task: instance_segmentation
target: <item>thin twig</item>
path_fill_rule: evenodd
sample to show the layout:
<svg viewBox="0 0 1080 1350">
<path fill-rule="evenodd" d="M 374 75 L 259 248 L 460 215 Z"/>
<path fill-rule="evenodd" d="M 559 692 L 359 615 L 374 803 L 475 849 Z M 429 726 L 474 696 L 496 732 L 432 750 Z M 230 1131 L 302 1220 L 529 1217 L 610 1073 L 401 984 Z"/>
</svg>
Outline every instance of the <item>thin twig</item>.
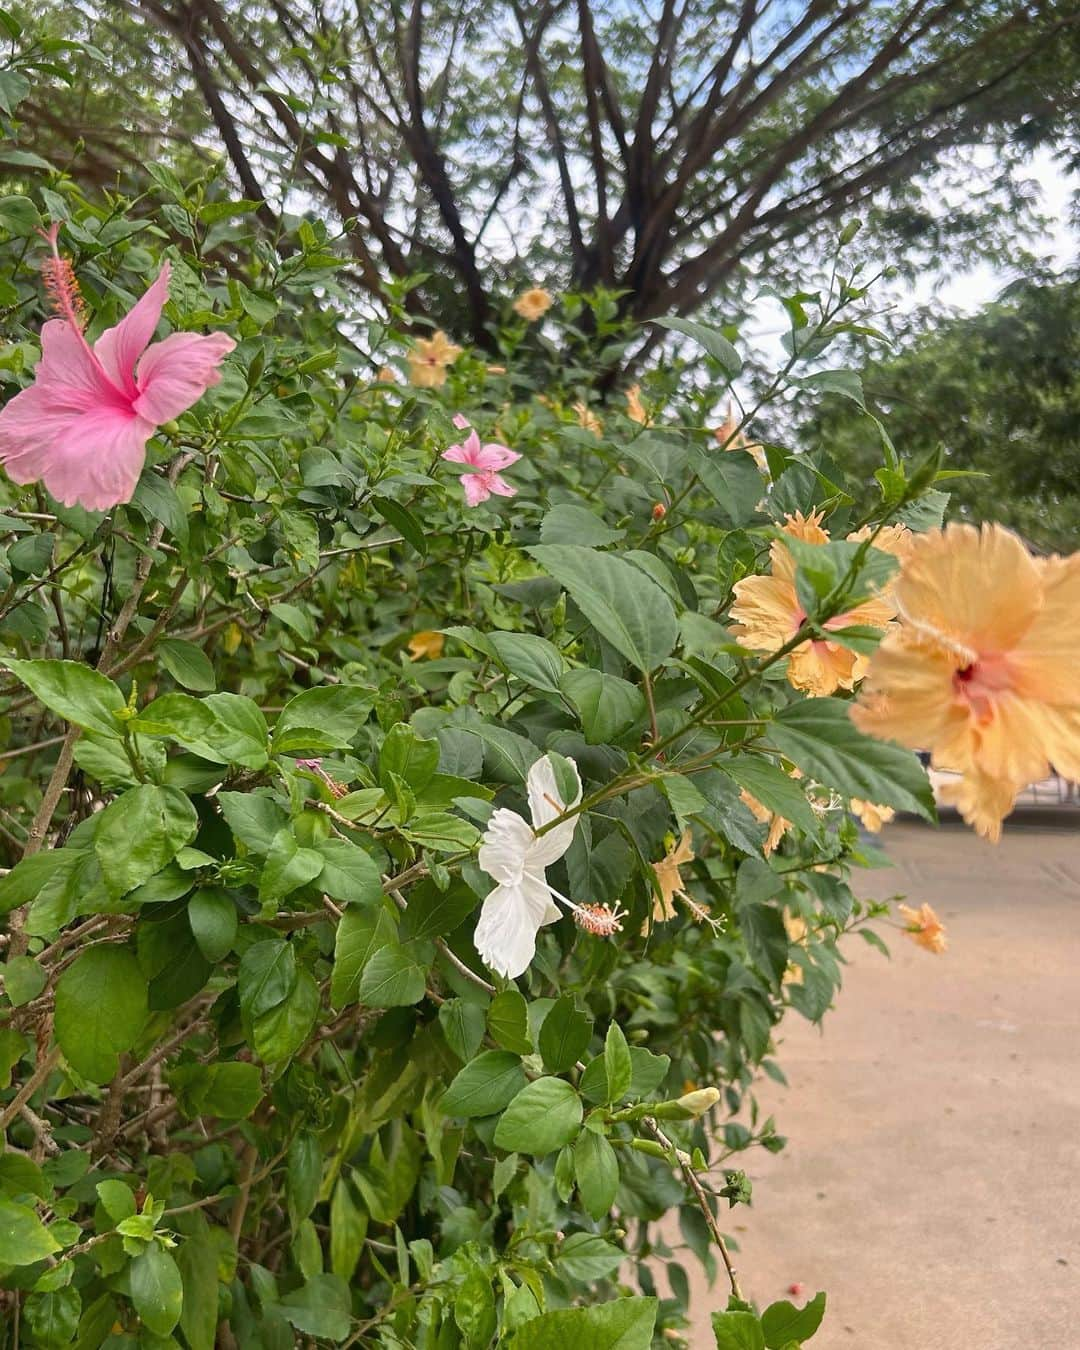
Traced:
<svg viewBox="0 0 1080 1350">
<path fill-rule="evenodd" d="M 743 1297 L 737 1278 L 737 1274 L 725 1241 L 710 1207 L 705 1189 L 694 1171 L 690 1157 L 682 1150 L 678 1149 L 660 1128 L 653 1117 L 645 1117 L 641 1124 L 676 1160 L 687 1183 L 693 1191 L 715 1244 L 719 1250 L 725 1266 L 733 1296 L 743 1302 Z"/>
</svg>

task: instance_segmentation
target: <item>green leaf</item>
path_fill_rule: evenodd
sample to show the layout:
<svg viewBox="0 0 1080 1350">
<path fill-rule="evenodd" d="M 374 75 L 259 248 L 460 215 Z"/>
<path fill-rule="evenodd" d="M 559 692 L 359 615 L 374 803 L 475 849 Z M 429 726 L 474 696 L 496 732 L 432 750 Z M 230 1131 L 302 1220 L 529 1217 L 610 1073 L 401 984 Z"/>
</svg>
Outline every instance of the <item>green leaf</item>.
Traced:
<svg viewBox="0 0 1080 1350">
<path fill-rule="evenodd" d="M 718 361 L 728 376 L 733 378 L 739 374 L 742 368 L 742 359 L 732 343 L 718 330 L 700 323 L 676 317 L 666 317 L 649 320 L 656 326 L 690 337 L 711 356 Z"/>
<path fill-rule="evenodd" d="M 297 889 L 317 879 L 325 867 L 322 852 L 299 845 L 291 827 L 287 826 L 276 833 L 268 852 L 259 883 L 259 901 L 264 906 L 272 906 Z"/>
<path fill-rule="evenodd" d="M 752 1313 L 741 1311 L 712 1313 L 712 1325 L 716 1340 L 717 1350 L 765 1350 L 765 1343 L 760 1323 Z"/>
<path fill-rule="evenodd" d="M 410 510 L 400 503 L 384 496 L 375 496 L 370 499 L 371 506 L 390 524 L 395 527 L 421 556 L 425 556 L 428 550 L 426 534 L 423 526 Z"/>
<path fill-rule="evenodd" d="M 356 1001 L 363 969 L 376 951 L 396 940 L 395 925 L 385 909 L 360 909 L 350 905 L 337 925 L 334 965 L 331 977 L 331 1005 L 336 1009 Z"/>
<path fill-rule="evenodd" d="M 612 1103 L 622 1100 L 629 1092 L 632 1079 L 632 1061 L 627 1043 L 621 1028 L 614 1020 L 608 1027 L 605 1043 L 604 1061 L 607 1089 L 607 1102 Z"/>
<path fill-rule="evenodd" d="M 529 1083 L 519 1091 L 506 1108 L 496 1127 L 494 1141 L 497 1147 L 510 1151 L 529 1153 L 536 1157 L 545 1157 L 575 1138 L 581 1125 L 583 1110 L 581 1100 L 572 1086 L 564 1080 L 552 1077 L 544 1077 Z"/>
<path fill-rule="evenodd" d="M 409 889 L 407 896 L 407 907 L 401 919 L 400 928 L 402 940 L 439 937 L 453 932 L 476 907 L 479 902 L 476 894 L 463 882 L 453 881 L 445 891 L 441 890 L 429 879 Z"/>
<path fill-rule="evenodd" d="M 12 673 L 47 707 L 71 724 L 107 737 L 117 737 L 121 731 L 115 714 L 124 710 L 125 700 L 120 690 L 110 679 L 83 663 L 63 660 L 36 660 L 24 661 L 5 658 L 5 663 Z"/>
<path fill-rule="evenodd" d="M 47 1350 L 58 1350 L 62 1347 L 70 1345 L 78 1330 L 82 1301 L 78 1290 L 72 1284 L 62 1288 L 48 1289 L 30 1295 L 24 1305 L 24 1325 L 30 1334 L 33 1344 Z"/>
<path fill-rule="evenodd" d="M 351 1281 L 361 1256 L 369 1222 L 367 1212 L 356 1203 L 350 1185 L 344 1177 L 339 1177 L 334 1187 L 330 1205 L 330 1256 L 332 1272 L 347 1281 Z"/>
<path fill-rule="evenodd" d="M 375 861 L 364 849 L 348 840 L 330 837 L 315 844 L 317 851 L 323 858 L 323 867 L 318 877 L 319 888 L 334 899 L 350 905 L 373 906 L 383 898 L 381 873 Z"/>
<path fill-rule="evenodd" d="M 157 1335 L 168 1336 L 179 1321 L 183 1303 L 183 1284 L 180 1272 L 172 1256 L 155 1241 L 132 1262 L 130 1272 L 130 1287 L 132 1303 L 145 1326 Z"/>
<path fill-rule="evenodd" d="M 658 1303 L 657 1298 L 623 1297 L 616 1301 L 579 1308 L 554 1311 L 531 1319 L 517 1329 L 508 1345 L 508 1350 L 583 1350 L 651 1350 Z"/>
<path fill-rule="evenodd" d="M 130 721 L 129 726 L 133 731 L 150 736 L 168 736 L 193 750 L 214 740 L 218 730 L 217 719 L 206 701 L 173 690 L 153 700 Z"/>
<path fill-rule="evenodd" d="M 215 762 L 236 764 L 258 770 L 266 765 L 268 758 L 268 730 L 265 718 L 256 704 L 249 698 L 229 693 L 207 695 L 203 702 L 214 715 L 216 722 L 212 740 L 199 744 L 192 742 L 190 746 L 195 752 Z"/>
<path fill-rule="evenodd" d="M 426 812 L 412 817 L 407 824 L 400 827 L 402 832 L 407 838 L 435 851 L 453 853 L 474 848 L 479 840 L 479 831 L 469 822 L 448 812 Z"/>
<path fill-rule="evenodd" d="M 597 1234 L 576 1231 L 567 1238 L 558 1252 L 558 1270 L 577 1282 L 592 1283 L 610 1277 L 626 1259 L 625 1251 Z"/>
<path fill-rule="evenodd" d="M 390 792 L 388 774 L 394 774 L 406 782 L 415 793 L 419 794 L 430 781 L 437 770 L 440 754 L 438 740 L 422 738 L 406 723 L 397 723 L 387 734 L 379 753 L 379 779 L 382 786 Z"/>
<path fill-rule="evenodd" d="M 752 519 L 764 494 L 762 477 L 751 455 L 744 452 L 712 448 L 700 450 L 694 462 L 699 478 L 736 530 Z"/>
<path fill-rule="evenodd" d="M 358 991 L 358 1001 L 367 1006 L 385 1008 L 415 1004 L 424 997 L 427 965 L 419 959 L 413 948 L 390 943 L 375 952 L 366 964 L 361 976 Z"/>
<path fill-rule="evenodd" d="M 838 394 L 852 401 L 865 411 L 865 399 L 862 380 L 857 372 L 847 369 L 825 369 L 807 376 L 791 378 L 791 384 L 817 392 Z"/>
<path fill-rule="evenodd" d="M 294 988 L 297 976 L 295 950 L 290 943 L 282 939 L 268 939 L 254 943 L 246 950 L 240 963 L 237 982 L 241 1009 L 245 1017 L 252 1020 L 269 1011 L 284 1001 Z"/>
<path fill-rule="evenodd" d="M 203 1228 L 197 1235 L 187 1237 L 179 1246 L 175 1259 L 181 1274 L 183 1287 L 183 1304 L 180 1323 L 189 1350 L 214 1350 L 218 1320 L 218 1269 L 217 1252 L 207 1229 Z"/>
<path fill-rule="evenodd" d="M 139 511 L 148 522 L 161 520 L 177 541 L 186 542 L 189 535 L 188 514 L 174 486 L 150 465 L 146 465 L 137 484 L 131 505 Z"/>
<path fill-rule="evenodd" d="M 914 754 L 892 743 L 862 735 L 851 722 L 848 702 L 833 698 L 812 698 L 793 703 L 776 715 L 768 730 L 773 745 L 806 774 L 845 795 L 917 813 L 930 821 L 936 819 L 932 789 L 925 771 Z"/>
<path fill-rule="evenodd" d="M 203 650 L 193 643 L 179 639 L 163 639 L 158 642 L 156 650 L 164 666 L 177 682 L 185 688 L 201 692 L 212 691 L 217 684 L 213 666 Z"/>
<path fill-rule="evenodd" d="M 29 237 L 42 227 L 41 217 L 31 198 L 19 195 L 0 197 L 0 223 L 7 232 L 15 237 Z M 30 85 L 25 76 L 17 70 L 4 69 L 4 80 L 0 86 L 0 109 L 10 116 L 15 106 L 30 93 Z"/>
<path fill-rule="evenodd" d="M 288 815 L 272 796 L 269 789 L 261 788 L 246 793 L 222 791 L 215 797 L 233 834 L 249 849 L 258 854 L 268 853 L 277 835 L 288 823 Z"/>
<path fill-rule="evenodd" d="M 561 679 L 561 690 L 577 711 L 587 744 L 610 744 L 637 730 L 643 725 L 647 710 L 644 695 L 637 687 L 618 677 L 588 668 L 569 670 Z"/>
<path fill-rule="evenodd" d="M 0 970 L 3 980 L 3 988 L 13 1007 L 19 1007 L 30 1002 L 39 995 L 47 982 L 47 974 L 34 958 L 27 956 L 10 957 Z"/>
<path fill-rule="evenodd" d="M 262 1077 L 257 1065 L 245 1062 L 233 1061 L 204 1066 L 212 1071 L 206 1088 L 201 1098 L 201 1109 L 208 1115 L 227 1120 L 240 1120 L 250 1115 L 263 1096 Z"/>
<path fill-rule="evenodd" d="M 565 993 L 554 1003 L 541 1025 L 539 1036 L 539 1048 L 545 1067 L 553 1074 L 563 1073 L 575 1064 L 586 1051 L 592 1032 L 592 1020 L 585 1014 L 577 1009 L 573 995 Z"/>
<path fill-rule="evenodd" d="M 826 1306 L 826 1293 L 820 1292 L 800 1310 L 784 1299 L 769 1306 L 760 1316 L 767 1350 L 783 1350 L 789 1343 L 794 1342 L 800 1345 L 813 1337 L 822 1322 Z"/>
<path fill-rule="evenodd" d="M 153 876 L 174 859 L 179 849 L 194 839 L 199 827 L 198 814 L 187 795 L 175 787 L 141 784 L 113 801 L 98 815 L 93 847 L 107 888 L 112 897 L 121 897 Z"/>
<path fill-rule="evenodd" d="M 674 607 L 668 596 L 638 568 L 617 557 L 573 545 L 539 545 L 528 550 L 546 571 L 562 585 L 586 618 L 608 642 L 639 670 L 649 672 L 658 667 L 674 648 L 678 637 L 678 624 Z"/>
<path fill-rule="evenodd" d="M 619 1181 L 619 1167 L 615 1150 L 604 1135 L 585 1128 L 579 1135 L 574 1147 L 574 1161 L 575 1173 L 582 1204 L 589 1215 L 598 1222 L 609 1212 L 614 1203 Z"/>
<path fill-rule="evenodd" d="M 286 732 L 306 728 L 316 728 L 338 748 L 349 747 L 367 719 L 374 702 L 373 692 L 358 687 L 337 685 L 319 687 L 304 691 L 287 702 L 279 715 L 274 728 L 275 746 Z"/>
<path fill-rule="evenodd" d="M 540 526 L 540 539 L 543 544 L 572 544 L 587 547 L 598 547 L 617 542 L 625 536 L 625 530 L 609 528 L 601 517 L 587 507 L 576 503 L 561 503 L 546 511 Z"/>
<path fill-rule="evenodd" d="M 60 1244 L 51 1235 L 33 1210 L 25 1205 L 19 1204 L 0 1194 L 0 1265 L 9 1266 L 30 1265 L 51 1255 L 60 1249 Z"/>
<path fill-rule="evenodd" d="M 95 1083 L 107 1083 L 117 1072 L 119 1054 L 131 1048 L 141 1032 L 147 1017 L 147 981 L 134 954 L 126 948 L 108 945 L 88 948 L 61 974 L 56 987 L 54 1030 L 57 1040 L 66 1059 L 79 1074 Z"/>
<path fill-rule="evenodd" d="M 460 1060 L 467 1062 L 475 1055 L 483 1039 L 486 1025 L 485 1013 L 482 1007 L 459 998 L 452 998 L 443 1003 L 439 1009 L 439 1023 L 449 1047 Z"/>
<path fill-rule="evenodd" d="M 546 639 L 535 635 L 500 632 L 488 633 L 489 641 L 501 666 L 534 688 L 558 694 L 564 663 L 558 649 Z"/>
<path fill-rule="evenodd" d="M 74 867 L 84 851 L 72 848 L 56 848 L 41 851 L 19 861 L 6 876 L 0 877 L 0 915 L 7 914 L 13 909 L 34 900 L 45 885 L 58 873 L 65 874 Z"/>
<path fill-rule="evenodd" d="M 280 1305 L 281 1311 L 295 1329 L 307 1336 L 325 1337 L 335 1341 L 342 1341 L 348 1336 L 351 1324 L 351 1304 L 348 1287 L 343 1279 L 334 1274 L 320 1274 L 312 1277 L 300 1288 L 285 1296 Z"/>
<path fill-rule="evenodd" d="M 282 1002 L 254 1019 L 251 1031 L 251 1042 L 256 1053 L 263 1061 L 273 1065 L 280 1065 L 291 1057 L 308 1041 L 317 1019 L 320 1002 L 319 987 L 310 971 L 298 970 L 296 983 Z"/>
<path fill-rule="evenodd" d="M 204 958 L 212 964 L 222 960 L 232 948 L 238 928 L 238 913 L 235 903 L 227 892 L 220 888 L 205 888 L 195 892 L 188 904 L 188 921 L 197 944 Z"/>
<path fill-rule="evenodd" d="M 447 1116 L 467 1118 L 491 1115 L 505 1108 L 519 1093 L 525 1083 L 525 1076 L 518 1056 L 506 1051 L 488 1051 L 479 1055 L 462 1069 L 451 1082 L 440 1103 L 441 1112 Z"/>
<path fill-rule="evenodd" d="M 518 990 L 510 988 L 501 992 L 492 1000 L 487 1013 L 488 1030 L 496 1043 L 504 1049 L 520 1055 L 532 1054 L 533 1047 L 528 1032 L 528 1013 L 525 999 Z"/>
<path fill-rule="evenodd" d="M 462 1282 L 454 1299 L 454 1320 L 468 1347 L 488 1347 L 495 1332 L 497 1324 L 495 1302 L 490 1273 L 475 1267 Z"/>
<path fill-rule="evenodd" d="M 810 806 L 804 791 L 797 782 L 770 760 L 758 755 L 745 754 L 715 761 L 715 767 L 732 779 L 770 810 L 810 834 L 815 833 L 819 823 Z"/>
</svg>

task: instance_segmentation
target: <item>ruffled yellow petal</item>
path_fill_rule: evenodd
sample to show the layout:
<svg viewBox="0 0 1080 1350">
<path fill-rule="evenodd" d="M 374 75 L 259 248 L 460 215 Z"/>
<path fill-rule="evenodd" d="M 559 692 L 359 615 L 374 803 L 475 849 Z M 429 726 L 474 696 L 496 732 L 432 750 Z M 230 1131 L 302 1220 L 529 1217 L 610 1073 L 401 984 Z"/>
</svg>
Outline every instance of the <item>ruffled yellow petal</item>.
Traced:
<svg viewBox="0 0 1080 1350">
<path fill-rule="evenodd" d="M 801 609 L 792 583 L 778 576 L 754 575 L 743 579 L 734 586 L 735 600 L 729 615 L 737 623 L 731 634 L 744 646 L 755 650 L 774 651 L 788 641 L 797 629 L 801 620 Z"/>
<path fill-rule="evenodd" d="M 840 688 L 852 690 L 855 679 L 856 654 L 847 648 L 825 641 L 808 641 L 795 649 L 789 656 L 787 676 L 792 686 L 814 697 L 826 697 Z"/>
<path fill-rule="evenodd" d="M 911 625 L 951 639 L 970 652 L 1004 652 L 1016 646 L 1030 628 L 1042 604 L 1043 588 L 1038 567 L 1016 535 L 997 525 L 983 526 L 981 530 L 969 525 L 952 524 L 941 530 L 916 538 L 894 589 L 900 614 Z"/>
<path fill-rule="evenodd" d="M 994 844 L 1000 840 L 1002 821 L 1013 809 L 1019 785 L 974 771 L 955 781 L 942 784 L 937 791 L 942 804 L 954 806 L 964 820 L 981 836 Z"/>
</svg>

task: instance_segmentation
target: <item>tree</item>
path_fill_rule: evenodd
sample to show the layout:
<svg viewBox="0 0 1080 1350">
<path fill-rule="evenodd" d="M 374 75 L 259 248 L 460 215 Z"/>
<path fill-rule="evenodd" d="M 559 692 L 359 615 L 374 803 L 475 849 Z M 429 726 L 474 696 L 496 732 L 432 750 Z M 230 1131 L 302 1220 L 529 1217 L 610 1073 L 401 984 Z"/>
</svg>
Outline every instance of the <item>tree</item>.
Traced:
<svg viewBox="0 0 1080 1350">
<path fill-rule="evenodd" d="M 975 316 L 955 318 L 922 331 L 898 354 L 873 363 L 863 375 L 867 399 L 877 407 L 902 453 L 918 459 L 943 446 L 946 468 L 979 473 L 949 482 L 954 508 L 976 520 L 999 519 L 1014 526 L 1043 548 L 1071 548 L 1080 527 L 1080 448 L 1076 435 L 1080 414 L 1080 278 L 1021 280 Z M 806 443 L 826 446 L 837 462 L 866 473 L 876 461 L 864 419 L 836 400 L 804 430 Z"/>
<path fill-rule="evenodd" d="M 869 217 L 863 247 L 907 263 L 1013 252 L 1034 217 L 1022 165 L 1032 147 L 1064 138 L 1079 100 L 1080 12 L 1074 7 L 1000 0 L 852 0 L 773 9 L 759 0 L 660 0 L 633 10 L 621 0 L 455 0 L 451 3 L 248 0 L 82 0 L 78 14 L 110 54 L 94 82 L 118 102 L 143 147 L 163 105 L 184 107 L 181 129 L 195 136 L 196 103 L 243 192 L 275 233 L 284 214 L 308 207 L 346 222 L 358 286 L 380 296 L 387 279 L 428 274 L 410 294 L 410 309 L 484 345 L 506 293 L 526 281 L 617 292 L 622 315 L 636 320 L 691 311 L 719 296 L 733 310 L 750 279 L 764 271 L 781 286 L 856 212 Z M 992 147 L 994 166 L 955 210 L 942 208 L 942 186 L 971 179 L 970 151 Z M 89 155 L 104 163 L 118 151 L 115 116 L 92 128 L 79 119 Z M 130 89 L 111 89 L 113 51 Z M 31 101 L 31 126 L 59 115 Z"/>
</svg>

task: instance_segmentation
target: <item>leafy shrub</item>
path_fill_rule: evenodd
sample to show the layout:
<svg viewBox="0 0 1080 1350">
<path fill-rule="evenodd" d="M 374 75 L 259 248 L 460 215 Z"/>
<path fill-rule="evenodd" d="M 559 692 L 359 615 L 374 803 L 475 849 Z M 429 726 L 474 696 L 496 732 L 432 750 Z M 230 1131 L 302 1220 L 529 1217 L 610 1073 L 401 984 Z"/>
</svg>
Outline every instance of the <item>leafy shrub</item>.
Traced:
<svg viewBox="0 0 1080 1350">
<path fill-rule="evenodd" d="M 235 339 L 216 386 L 154 433 L 132 500 L 100 513 L 3 481 L 3 644 L 0 910 L 7 914 L 0 1090 L 0 1296 L 19 1345 L 273 1347 L 311 1341 L 381 1347 L 645 1346 L 677 1342 L 687 1305 L 686 1251 L 713 1275 L 728 1262 L 721 1208 L 750 1198 L 739 1154 L 784 1143 L 753 1097 L 759 1070 L 779 1079 L 773 1031 L 789 1009 L 819 1021 L 840 985 L 840 945 L 853 934 L 878 943 L 848 876 L 880 860 L 846 808 L 933 812 L 928 780 L 912 754 L 854 729 L 845 698 L 882 628 L 842 617 L 880 601 L 895 563 L 877 527 L 938 524 L 943 504 L 932 461 L 909 473 L 889 445 L 874 491 L 849 483 L 825 455 L 746 445 L 744 431 L 767 403 L 835 393 L 860 401 L 857 377 L 820 366 L 829 342 L 858 325 L 859 286 L 841 265 L 828 293 L 790 297 L 789 362 L 717 439 L 712 409 L 741 366 L 732 334 L 673 321 L 688 354 L 651 372 L 626 406 L 597 400 L 592 381 L 622 337 L 606 295 L 565 296 L 536 327 L 507 308 L 499 364 L 404 337 L 405 289 L 389 293 L 386 324 L 351 309 L 342 242 L 304 218 L 272 249 L 245 228 L 252 203 L 227 201 L 211 176 L 187 185 L 156 165 L 157 199 L 85 201 L 58 172 L 0 203 L 7 334 L 0 371 L 10 395 L 29 383 L 44 314 L 37 229 L 59 222 L 93 335 L 119 320 L 169 259 L 168 326 Z M 550 775 L 567 844 L 544 875 L 574 905 L 544 927 L 520 978 L 501 978 L 479 961 L 473 931 L 492 882 L 476 852 L 497 808 L 528 816 L 525 783 L 538 761 Z M 754 1312 L 728 1263 L 731 1305 L 714 1319 L 720 1347 L 788 1347 L 814 1334 L 825 1300 Z M 728 620 L 781 562 L 800 611 L 788 640 L 751 651 Z M 467 438 L 462 419 L 521 457 L 499 470 L 515 495 L 466 505 L 463 464 L 443 452 Z M 570 353 L 559 387 L 534 387 L 532 354 L 557 335 Z M 813 697 L 791 685 L 789 655 L 827 652 Z M 664 1264 L 673 1296 L 656 1297 L 656 1267 Z"/>
</svg>

